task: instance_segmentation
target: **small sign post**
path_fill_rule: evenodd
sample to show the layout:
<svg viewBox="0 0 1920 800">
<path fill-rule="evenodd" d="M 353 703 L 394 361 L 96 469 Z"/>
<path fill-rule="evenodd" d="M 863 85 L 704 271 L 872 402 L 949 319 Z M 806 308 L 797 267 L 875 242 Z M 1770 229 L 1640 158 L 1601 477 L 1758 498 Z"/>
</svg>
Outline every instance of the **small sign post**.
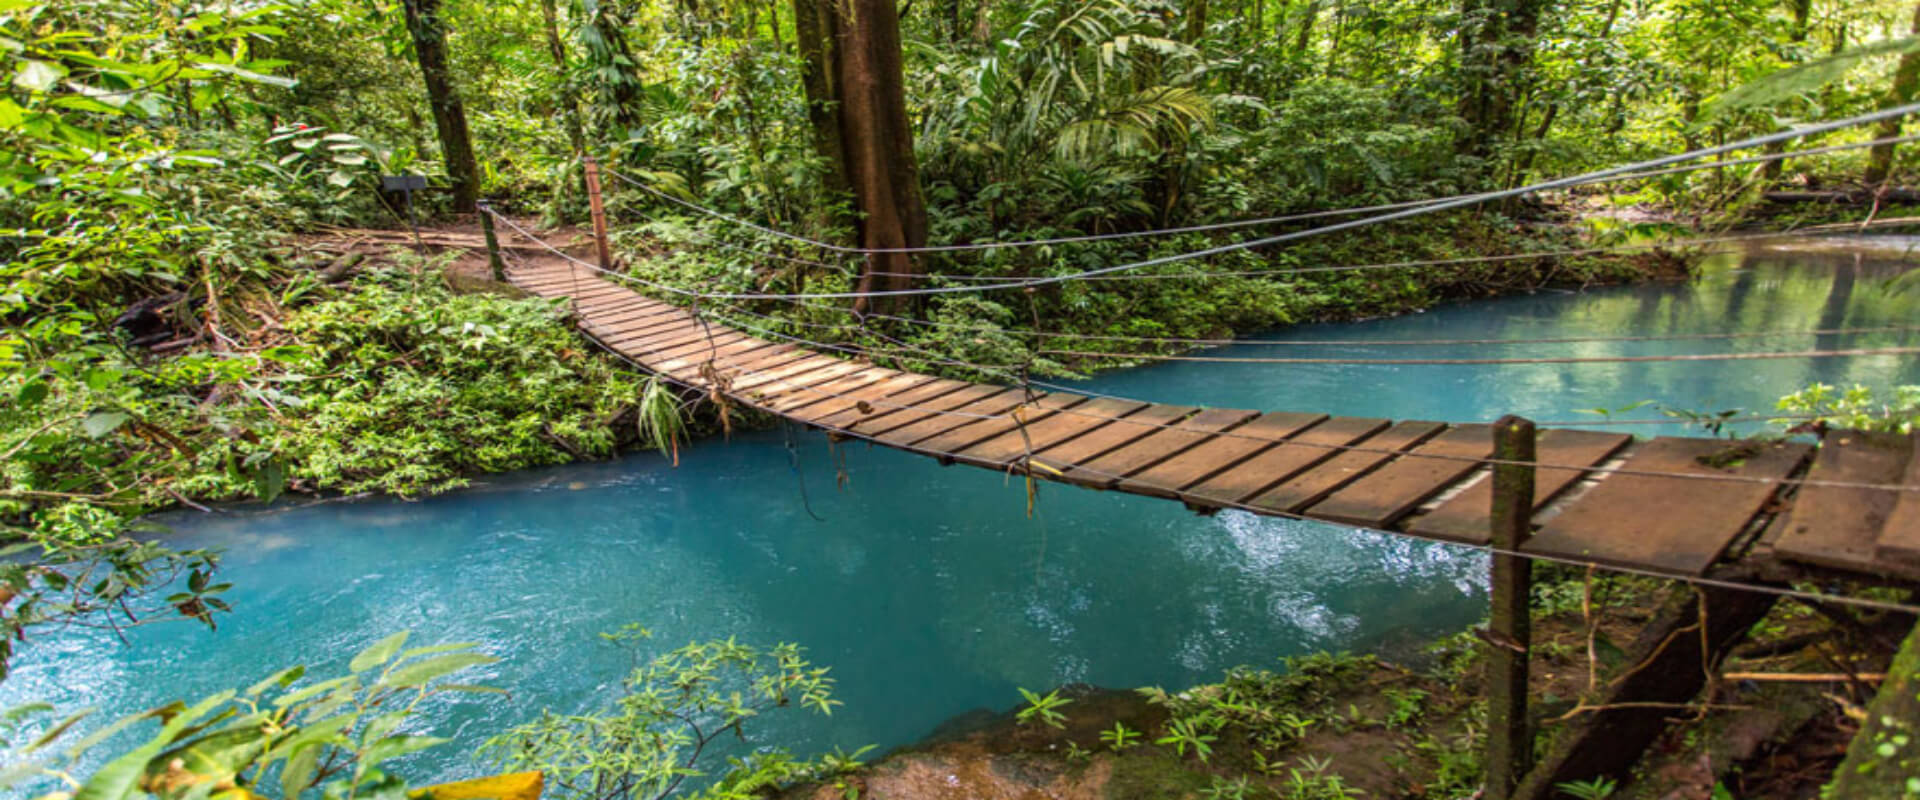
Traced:
<svg viewBox="0 0 1920 800">
<path fill-rule="evenodd" d="M 427 189 L 427 179 L 420 175 L 382 175 L 381 180 L 382 191 L 402 193 L 408 221 L 416 246 L 416 251 L 424 253 L 424 248 L 413 212 L 412 193 Z"/>
</svg>

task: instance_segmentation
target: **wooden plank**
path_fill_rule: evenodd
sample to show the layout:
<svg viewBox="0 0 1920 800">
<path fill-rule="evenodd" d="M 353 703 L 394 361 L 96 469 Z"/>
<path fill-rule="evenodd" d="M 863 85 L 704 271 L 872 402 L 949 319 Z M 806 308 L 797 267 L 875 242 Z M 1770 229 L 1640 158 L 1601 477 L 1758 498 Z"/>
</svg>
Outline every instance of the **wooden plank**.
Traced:
<svg viewBox="0 0 1920 800">
<path fill-rule="evenodd" d="M 584 318 L 596 325 L 614 329 L 630 327 L 637 329 L 656 325 L 675 320 L 691 320 L 695 318 L 680 309 L 668 306 L 654 309 L 626 309 L 600 314 L 594 314 Z"/>
<path fill-rule="evenodd" d="M 1066 481 L 1095 488 L 1111 489 L 1123 479 L 1174 456 L 1210 438 L 1218 432 L 1234 428 L 1257 416 L 1259 412 L 1234 409 L 1206 409 L 1181 422 L 1159 430 L 1099 457 L 1077 464 L 1061 477 Z"/>
<path fill-rule="evenodd" d="M 787 406 L 802 405 L 836 399 L 862 387 L 896 373 L 890 370 L 859 361 L 850 361 L 854 368 L 842 374 L 811 385 L 804 390 L 764 387 L 755 405 L 767 411 L 784 415 Z"/>
<path fill-rule="evenodd" d="M 702 325 L 695 320 L 679 325 L 653 329 L 615 340 L 624 344 L 631 341 L 656 350 L 662 350 L 689 343 L 705 341 L 711 337 L 716 339 L 725 337 L 731 340 L 749 335 L 723 326 Z"/>
<path fill-rule="evenodd" d="M 1017 427 L 1011 428 L 1000 435 L 962 449 L 956 455 L 956 460 L 992 468 L 1002 468 L 1033 453 L 1037 453 L 1105 425 L 1114 420 L 1148 407 L 1148 403 L 1114 398 L 1097 398 L 1026 426 L 1024 433 Z"/>
<path fill-rule="evenodd" d="M 795 395 L 811 398 L 827 399 L 834 396 L 820 387 L 844 377 L 855 374 L 872 366 L 865 362 L 847 361 L 824 369 L 812 371 L 787 379 L 764 384 L 745 394 L 746 402 L 764 410 L 768 402 L 781 397 Z"/>
<path fill-rule="evenodd" d="M 736 342 L 722 347 L 715 365 L 722 375 L 749 369 L 766 359 L 782 356 L 794 356 L 800 350 L 792 346 L 755 340 L 750 342 Z M 698 367 L 704 364 L 704 359 L 689 357 L 660 359 L 649 362 L 655 370 L 672 371 Z"/>
<path fill-rule="evenodd" d="M 1435 510 L 1414 520 L 1409 527 L 1409 532 L 1426 537 L 1479 545 L 1489 542 L 1489 510 L 1491 506 L 1491 482 L 1483 480 L 1441 503 Z M 1540 433 L 1537 445 L 1537 460 L 1540 465 L 1555 464 L 1588 467 L 1601 465 L 1633 440 L 1630 435 L 1563 429 L 1550 429 Z M 1534 512 L 1538 511 L 1588 473 L 1582 470 L 1539 466 L 1535 471 Z"/>
<path fill-rule="evenodd" d="M 1189 506 L 1204 510 L 1215 509 L 1243 503 L 1310 468 L 1346 452 L 1338 448 L 1354 444 L 1388 427 L 1389 419 L 1336 417 L 1317 424 L 1278 446 L 1257 454 L 1244 462 L 1185 491 L 1181 497 Z"/>
<path fill-rule="evenodd" d="M 936 398 L 924 401 L 901 402 L 906 408 L 893 408 L 884 413 L 876 413 L 849 425 L 846 429 L 870 438 L 879 436 L 893 430 L 934 418 L 954 418 L 942 412 L 1004 395 L 1009 391 L 1006 387 L 977 384 L 968 384 L 957 391 L 942 394 Z"/>
<path fill-rule="evenodd" d="M 1756 446 L 1723 440 L 1658 438 L 1637 449 L 1623 466 L 1624 470 L 1718 476 L 1725 475 L 1762 479 L 1758 482 L 1717 481 L 1621 473 L 1611 475 L 1544 525 L 1525 547 L 1527 551 L 1586 561 L 1626 565 L 1678 574 L 1702 574 L 1773 497 L 1780 481 L 1805 461 L 1809 446 L 1783 443 Z M 1721 468 L 1708 463 L 1735 458 L 1735 466 Z"/>
<path fill-rule="evenodd" d="M 791 387 L 811 385 L 870 365 L 866 363 L 838 359 L 817 355 L 815 359 L 797 361 L 790 365 L 734 382 L 728 389 L 733 396 L 756 406 L 761 398 L 784 391 L 791 391 Z"/>
<path fill-rule="evenodd" d="M 1159 404 L 1153 404 L 1038 452 L 1032 460 L 1039 467 L 1033 473 L 1052 479 L 1061 479 L 1067 471 L 1081 463 L 1088 462 L 1123 448 L 1189 418 L 1200 411 L 1197 407 Z"/>
<path fill-rule="evenodd" d="M 657 342 L 672 336 L 697 329 L 697 325 L 690 320 L 668 318 L 661 321 L 622 330 L 606 331 L 588 321 L 584 321 L 581 327 L 613 346 L 621 346 L 633 343 Z"/>
<path fill-rule="evenodd" d="M 1328 415 L 1290 412 L 1271 412 L 1260 416 L 1241 426 L 1187 450 L 1178 456 L 1141 471 L 1119 482 L 1117 489 L 1131 493 L 1170 498 L 1178 497 L 1181 491 L 1231 468 L 1245 459 L 1275 446 L 1280 442 L 1326 419 Z"/>
<path fill-rule="evenodd" d="M 736 362 L 716 362 L 711 375 L 706 374 L 702 363 L 694 359 L 688 359 L 683 366 L 675 368 L 675 373 L 695 377 L 699 385 L 710 386 L 713 378 L 717 377 L 724 391 L 730 392 L 733 383 L 817 358 L 817 354 L 798 348 L 784 350 L 757 350 L 742 356 Z"/>
<path fill-rule="evenodd" d="M 1420 503 L 1437 494 L 1481 466 L 1481 461 L 1491 456 L 1493 445 L 1493 433 L 1490 425 L 1472 424 L 1453 427 L 1409 450 L 1408 454 L 1381 466 L 1335 491 L 1325 499 L 1307 508 L 1305 513 L 1316 518 L 1377 529 L 1385 528 L 1417 508 Z"/>
<path fill-rule="evenodd" d="M 1899 498 L 1896 491 L 1805 484 L 1795 496 L 1788 523 L 1772 546 L 1776 554 L 1793 560 L 1843 569 L 1875 572 L 1877 541 Z M 1897 484 L 1904 478 L 1911 453 L 1911 437 L 1895 434 L 1875 434 L 1849 430 L 1833 430 L 1826 434 L 1807 475 L 1808 480 L 1877 484 Z"/>
<path fill-rule="evenodd" d="M 998 393 L 982 397 L 972 402 L 948 408 L 941 412 L 928 414 L 914 422 L 890 426 L 886 431 L 874 434 L 880 441 L 897 446 L 908 446 L 954 429 L 976 423 L 987 417 L 996 417 L 1009 412 L 1029 400 L 1023 390 L 1007 388 Z"/>
<path fill-rule="evenodd" d="M 812 371 L 847 362 L 813 353 L 809 353 L 808 357 L 797 359 L 777 367 L 767 369 L 757 370 L 751 374 L 739 376 L 728 386 L 728 392 L 736 397 L 743 398 L 750 397 L 752 389 L 770 382 L 785 380 Z"/>
<path fill-rule="evenodd" d="M 654 360 L 664 360 L 674 358 L 688 358 L 698 362 L 705 362 L 721 345 L 747 341 L 765 341 L 738 332 L 720 329 L 710 332 L 694 331 L 669 337 L 645 340 L 637 345 Z"/>
<path fill-rule="evenodd" d="M 824 428 L 839 430 L 851 430 L 855 424 L 868 420 L 878 420 L 884 417 L 907 411 L 915 404 L 933 401 L 948 394 L 963 390 L 972 385 L 964 382 L 946 379 L 938 379 L 932 382 L 920 384 L 894 393 L 879 399 L 871 399 L 864 410 L 857 404 L 834 413 L 820 416 L 812 423 Z"/>
<path fill-rule="evenodd" d="M 660 324 L 600 337 L 612 346 L 621 347 L 630 346 L 652 348 L 678 337 L 700 332 L 699 326 L 691 320 L 677 319 Z"/>
<path fill-rule="evenodd" d="M 1006 418 L 980 421 L 913 443 L 916 448 L 937 453 L 952 454 L 1006 433 L 1018 437 L 1022 426 L 1030 431 L 1035 426 L 1057 416 L 1058 412 L 1077 407 L 1088 401 L 1087 396 L 1063 392 L 1046 394 L 1030 405 L 1017 409 Z"/>
<path fill-rule="evenodd" d="M 967 435 L 963 432 L 985 422 L 996 422 L 1016 409 L 1042 403 L 1048 395 L 1027 396 L 1024 390 L 1011 388 L 1001 393 L 916 422 L 879 435 L 879 440 L 897 447 L 908 447 L 936 456 L 944 452 L 926 448 L 924 442 L 949 434 Z"/>
<path fill-rule="evenodd" d="M 865 408 L 856 404 L 833 414 L 819 417 L 814 424 L 830 429 L 850 431 L 863 422 L 876 423 L 886 417 L 910 412 L 919 404 L 933 402 L 948 395 L 967 390 L 975 384 L 949 379 L 939 379 L 932 382 L 918 385 L 872 401 Z"/>
<path fill-rule="evenodd" d="M 938 380 L 933 377 L 914 373 L 897 373 L 892 376 L 849 393 L 845 398 L 826 398 L 814 403 L 792 406 L 781 412 L 793 418 L 810 424 L 846 410 L 856 410 L 864 402 L 869 409 L 876 408 L 875 403 L 890 395 L 915 388 Z"/>
<path fill-rule="evenodd" d="M 790 393 L 771 398 L 761 406 L 766 410 L 789 417 L 793 409 L 828 401 L 844 401 L 871 386 L 902 374 L 895 370 L 869 365 L 863 369 L 821 385 L 814 387 L 817 391 L 804 394 Z"/>
<path fill-rule="evenodd" d="M 1297 514 L 1348 483 L 1358 478 L 1394 457 L 1394 453 L 1408 449 L 1443 430 L 1444 423 L 1425 421 L 1402 421 L 1351 446 L 1358 449 L 1345 449 L 1248 501 L 1256 509 L 1280 513 Z"/>
<path fill-rule="evenodd" d="M 1876 553 L 1886 566 L 1910 577 L 1920 577 L 1920 431 L 1909 435 L 1908 447 L 1910 455 L 1901 486 L 1912 488 L 1900 492 L 1893 511 L 1889 515 L 1876 541 Z"/>
</svg>

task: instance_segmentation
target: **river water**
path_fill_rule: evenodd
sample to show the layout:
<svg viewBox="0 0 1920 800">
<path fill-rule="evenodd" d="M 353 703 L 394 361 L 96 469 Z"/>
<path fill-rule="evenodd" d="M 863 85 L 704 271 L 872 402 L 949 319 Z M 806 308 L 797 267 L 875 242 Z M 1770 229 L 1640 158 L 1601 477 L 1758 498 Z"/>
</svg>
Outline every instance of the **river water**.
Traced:
<svg viewBox="0 0 1920 800">
<path fill-rule="evenodd" d="M 1483 615 L 1485 559 L 1469 550 L 1323 525 L 1226 513 L 1203 519 L 1172 503 L 1043 483 L 1031 518 L 1024 486 L 1001 475 L 861 445 L 846 446 L 844 487 L 822 437 L 770 431 L 696 443 L 674 468 L 656 454 L 494 477 L 475 489 L 416 502 L 383 499 L 263 513 L 168 516 L 179 545 L 222 547 L 235 610 L 214 633 L 185 623 L 136 628 L 123 646 L 107 634 L 69 629 L 25 642 L 0 693 L 0 709 L 35 698 L 69 709 L 98 705 L 97 720 L 241 685 L 298 662 L 320 677 L 343 673 L 350 654 L 392 631 L 412 630 L 415 643 L 473 641 L 503 660 L 463 678 L 512 690 L 511 696 L 429 703 L 419 726 L 456 741 L 413 758 L 410 771 L 423 779 L 471 776 L 473 749 L 490 735 L 548 709 L 586 711 L 606 700 L 631 658 L 595 635 L 635 621 L 651 629 L 659 649 L 706 637 L 799 642 L 839 680 L 835 715 L 772 714 L 749 729 L 755 744 L 781 743 L 799 752 L 911 743 L 963 711 L 1014 706 L 1018 687 L 1192 685 L 1240 663 L 1277 667 L 1276 658 L 1315 650 L 1396 648 L 1460 629 Z M 1541 420 L 1598 419 L 1577 409 L 1617 409 L 1645 400 L 1701 411 L 1769 412 L 1776 397 L 1811 383 L 1920 384 L 1920 359 L 1908 355 L 1754 361 L 1451 366 L 1165 364 L 1103 375 L 1081 388 L 1154 401 L 1469 422 L 1517 412 Z M 1267 336 L 1275 340 L 1525 339 L 1912 325 L 1920 318 L 1920 285 L 1889 283 L 1909 267 L 1904 239 L 1879 237 L 1826 246 L 1760 247 L 1713 259 L 1697 282 L 1540 294 L 1464 303 L 1388 320 L 1291 328 Z M 1436 346 L 1354 344 L 1225 348 L 1219 354 L 1346 358 L 1653 355 L 1885 346 L 1920 342 L 1916 334 L 1881 333 L 1723 340 Z M 1660 418 L 1650 406 L 1621 416 Z"/>
</svg>

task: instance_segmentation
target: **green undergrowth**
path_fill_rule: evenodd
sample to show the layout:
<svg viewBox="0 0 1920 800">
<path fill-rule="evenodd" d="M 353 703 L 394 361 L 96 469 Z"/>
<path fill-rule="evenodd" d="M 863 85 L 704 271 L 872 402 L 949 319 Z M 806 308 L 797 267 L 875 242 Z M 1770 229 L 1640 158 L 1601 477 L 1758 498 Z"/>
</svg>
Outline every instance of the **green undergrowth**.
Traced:
<svg viewBox="0 0 1920 800">
<path fill-rule="evenodd" d="M 0 509 L 10 523 L 71 540 L 153 508 L 184 502 L 276 497 L 287 490 L 318 494 L 378 491 L 403 495 L 429 494 L 463 485 L 475 474 L 607 456 L 626 443 L 672 444 L 653 434 L 677 420 L 642 419 L 641 408 L 662 406 L 645 377 L 580 341 L 561 307 L 547 300 L 451 290 L 435 264 L 371 271 L 341 289 L 309 288 L 301 297 L 288 293 L 283 315 L 249 346 L 224 352 L 156 353 L 123 345 L 95 347 L 83 364 L 52 363 L 38 372 L 15 372 L 0 379 L 0 390 L 17 401 L 0 413 L 0 447 L 8 451 Z"/>
</svg>

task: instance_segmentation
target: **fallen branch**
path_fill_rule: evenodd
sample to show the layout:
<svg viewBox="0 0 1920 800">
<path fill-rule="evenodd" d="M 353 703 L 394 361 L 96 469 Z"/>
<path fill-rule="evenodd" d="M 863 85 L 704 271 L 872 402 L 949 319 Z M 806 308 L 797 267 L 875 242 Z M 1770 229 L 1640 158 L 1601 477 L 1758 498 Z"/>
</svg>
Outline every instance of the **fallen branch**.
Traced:
<svg viewBox="0 0 1920 800">
<path fill-rule="evenodd" d="M 1814 683 L 1864 681 L 1880 682 L 1885 680 L 1886 673 L 1776 673 L 1754 672 L 1726 672 L 1721 677 L 1726 680 L 1742 680 L 1764 682 L 1781 682 Z"/>
</svg>

